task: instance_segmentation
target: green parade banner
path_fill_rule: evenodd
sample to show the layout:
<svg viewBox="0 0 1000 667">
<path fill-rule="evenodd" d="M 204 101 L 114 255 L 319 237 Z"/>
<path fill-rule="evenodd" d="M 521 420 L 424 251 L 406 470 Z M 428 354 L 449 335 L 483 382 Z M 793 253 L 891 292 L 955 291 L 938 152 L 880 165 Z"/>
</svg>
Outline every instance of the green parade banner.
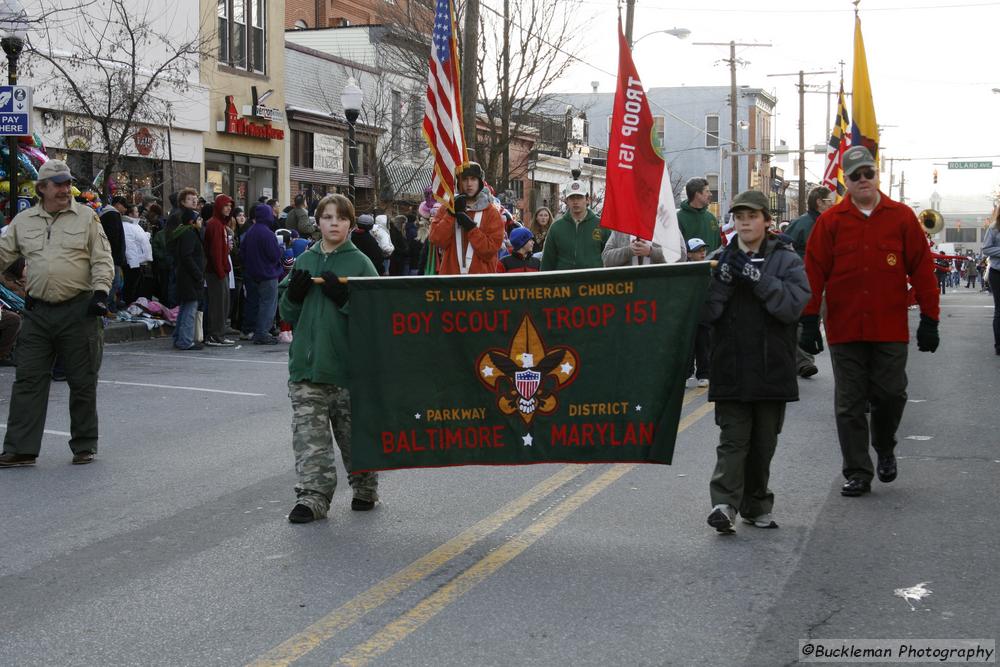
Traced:
<svg viewBox="0 0 1000 667">
<path fill-rule="evenodd" d="M 537 273 L 350 279 L 349 333 L 351 346 L 352 465 L 358 471 L 463 465 L 510 465 L 562 462 L 583 463 L 638 462 L 669 464 L 672 458 L 693 336 L 709 284 L 709 262 Z"/>
</svg>

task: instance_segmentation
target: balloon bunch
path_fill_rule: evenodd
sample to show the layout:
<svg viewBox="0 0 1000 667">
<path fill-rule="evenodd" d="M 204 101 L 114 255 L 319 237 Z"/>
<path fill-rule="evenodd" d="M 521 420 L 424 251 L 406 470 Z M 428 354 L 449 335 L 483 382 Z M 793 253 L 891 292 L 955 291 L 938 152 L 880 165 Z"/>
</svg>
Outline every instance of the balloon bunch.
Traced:
<svg viewBox="0 0 1000 667">
<path fill-rule="evenodd" d="M 17 149 L 18 191 L 15 195 L 30 198 L 36 197 L 34 184 L 38 176 L 38 170 L 49 158 L 39 134 L 35 134 L 18 138 Z M 6 209 L 8 200 L 11 195 L 8 169 L 10 152 L 7 144 L 3 143 L 0 147 L 0 189 L 0 209 Z"/>
</svg>

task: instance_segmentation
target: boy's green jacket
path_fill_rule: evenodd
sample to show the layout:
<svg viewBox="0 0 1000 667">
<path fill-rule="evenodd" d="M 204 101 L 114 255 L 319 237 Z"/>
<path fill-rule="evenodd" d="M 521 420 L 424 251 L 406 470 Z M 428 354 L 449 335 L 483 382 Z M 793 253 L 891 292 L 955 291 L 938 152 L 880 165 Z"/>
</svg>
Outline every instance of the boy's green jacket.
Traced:
<svg viewBox="0 0 1000 667">
<path fill-rule="evenodd" d="M 349 365 L 350 345 L 348 337 L 348 322 L 349 302 L 341 309 L 323 294 L 321 286 L 314 284 L 300 305 L 288 300 L 287 287 L 290 274 L 279 285 L 279 310 L 281 318 L 293 326 L 293 339 L 289 353 L 289 380 L 293 382 L 305 381 L 350 388 Z M 293 268 L 308 271 L 314 278 L 329 270 L 340 277 L 365 277 L 378 275 L 370 260 L 349 240 L 329 254 L 323 252 L 319 241 L 296 259 Z"/>
</svg>

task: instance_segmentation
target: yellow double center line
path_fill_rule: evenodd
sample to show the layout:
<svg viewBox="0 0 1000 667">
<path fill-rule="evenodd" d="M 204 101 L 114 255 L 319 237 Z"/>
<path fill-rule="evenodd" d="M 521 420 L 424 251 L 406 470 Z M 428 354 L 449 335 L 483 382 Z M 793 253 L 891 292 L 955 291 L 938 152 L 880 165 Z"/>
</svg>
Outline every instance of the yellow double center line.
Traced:
<svg viewBox="0 0 1000 667">
<path fill-rule="evenodd" d="M 291 664 L 339 632 L 351 626 L 366 614 L 392 599 L 425 578 L 527 509 L 583 473 L 587 465 L 573 464 L 564 467 L 520 497 L 393 575 L 358 595 L 326 616 L 257 659 L 251 667 L 268 667 Z M 634 468 L 636 464 L 617 464 L 562 502 L 540 519 L 495 550 L 344 656 L 337 664 L 357 666 L 365 664 L 384 653 L 449 605 L 520 554 L 594 496 Z M 678 434 L 709 412 L 713 404 L 705 403 L 678 423 Z M 705 393 L 706 389 L 696 389 L 685 396 L 684 406 Z"/>
</svg>

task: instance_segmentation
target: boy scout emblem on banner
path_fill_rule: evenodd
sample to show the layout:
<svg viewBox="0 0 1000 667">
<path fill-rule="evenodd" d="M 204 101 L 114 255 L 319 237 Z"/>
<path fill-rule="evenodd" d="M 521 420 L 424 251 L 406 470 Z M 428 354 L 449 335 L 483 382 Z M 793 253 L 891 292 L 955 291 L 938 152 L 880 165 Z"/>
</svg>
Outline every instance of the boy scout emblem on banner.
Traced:
<svg viewBox="0 0 1000 667">
<path fill-rule="evenodd" d="M 577 356 L 571 349 L 564 347 L 554 347 L 547 350 L 530 318 L 525 316 L 512 340 L 508 351 L 492 349 L 482 354 L 476 364 L 480 380 L 492 391 L 498 393 L 497 405 L 504 415 L 518 414 L 525 424 L 530 424 L 537 413 L 550 415 L 559 404 L 554 393 L 574 380 L 579 362 Z M 535 359 L 540 359 L 536 366 Z"/>
<path fill-rule="evenodd" d="M 708 262 L 539 273 L 350 279 L 349 346 L 342 351 L 350 363 L 352 423 L 352 469 L 356 471 L 461 465 L 511 465 L 560 462 L 598 463 L 621 462 L 670 463 L 683 399 L 687 359 L 710 279 Z"/>
</svg>

